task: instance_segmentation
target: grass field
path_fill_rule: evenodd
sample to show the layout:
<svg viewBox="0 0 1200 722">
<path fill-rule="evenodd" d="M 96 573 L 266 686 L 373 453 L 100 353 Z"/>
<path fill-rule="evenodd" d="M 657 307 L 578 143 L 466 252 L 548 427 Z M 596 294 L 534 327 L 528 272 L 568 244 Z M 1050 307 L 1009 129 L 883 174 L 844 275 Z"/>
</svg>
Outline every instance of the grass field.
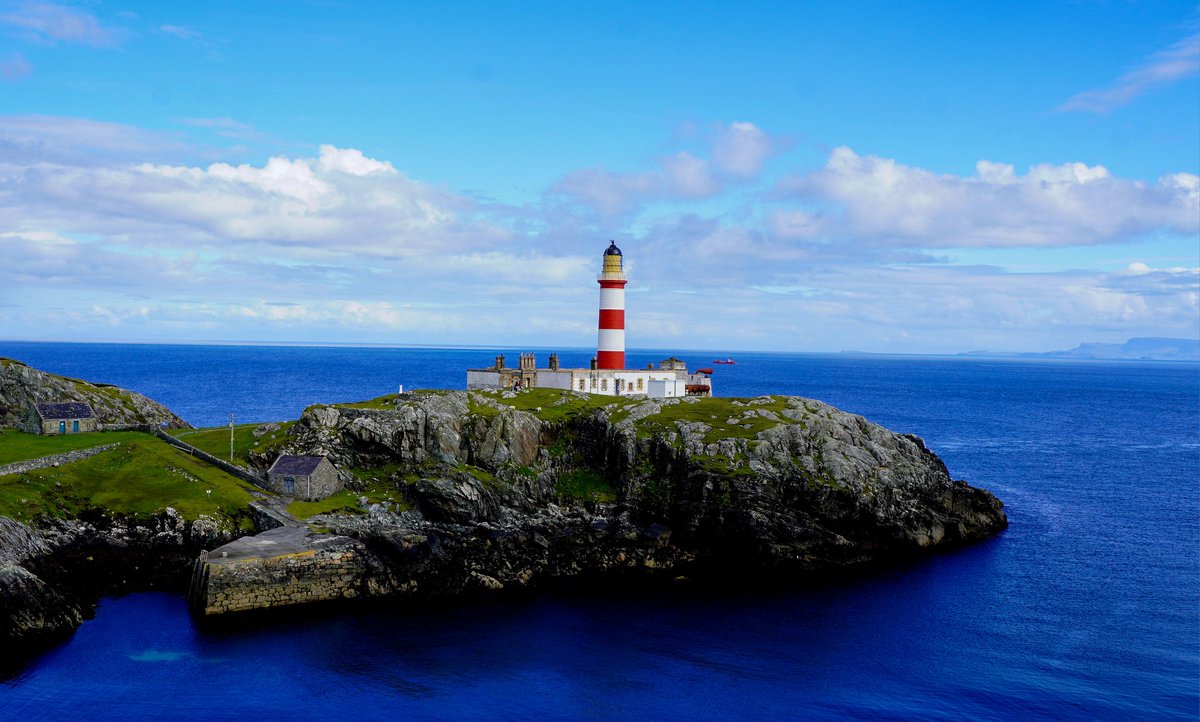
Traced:
<svg viewBox="0 0 1200 722">
<path fill-rule="evenodd" d="M 723 438 L 753 439 L 762 431 L 777 426 L 779 422 L 748 412 L 758 410 L 780 414 L 789 407 L 784 397 L 772 397 L 771 403 L 745 406 L 747 399 L 738 399 L 719 397 L 696 398 L 695 402 L 664 406 L 660 413 L 644 417 L 636 422 L 639 434 L 645 436 L 657 431 L 674 430 L 676 421 L 699 422 L 708 424 L 711 428 L 705 437 L 705 443 L 714 443 Z"/>
<path fill-rule="evenodd" d="M 346 513 L 357 513 L 362 511 L 357 502 L 358 497 L 365 496 L 369 503 L 390 502 L 404 510 L 409 508 L 409 504 L 393 483 L 385 481 L 372 481 L 367 483 L 366 491 L 343 490 L 324 499 L 315 501 L 293 501 L 288 507 L 288 512 L 299 519 L 307 519 L 318 514 L 336 511 Z"/>
<path fill-rule="evenodd" d="M 42 435 L 25 433 L 14 429 L 0 429 L 0 464 L 7 464 L 75 450 L 89 448 L 137 438 L 143 438 L 147 435 L 138 432 L 96 432 L 60 435 Z"/>
<path fill-rule="evenodd" d="M 255 437 L 253 431 L 262 424 L 235 425 L 234 430 L 234 462 L 244 466 L 248 464 L 250 452 L 266 452 L 285 441 L 286 431 L 294 422 L 289 421 L 279 423 L 280 429 L 266 434 L 260 437 Z M 229 426 L 189 430 L 172 430 L 172 435 L 202 450 L 222 459 L 230 459 L 230 435 Z"/>
<path fill-rule="evenodd" d="M 618 413 L 625 408 L 644 400 L 633 397 L 617 397 L 588 394 L 578 394 L 555 389 L 533 388 L 518 393 L 512 398 L 504 398 L 501 392 L 483 391 L 488 397 L 502 405 L 515 409 L 533 413 L 539 418 L 546 421 L 555 421 L 605 408 L 614 413 Z M 500 411 L 487 405 L 471 402 L 469 411 L 487 417 L 499 415 Z"/>
<path fill-rule="evenodd" d="M 703 422 L 711 427 L 705 438 L 707 444 L 723 438 L 753 439 L 759 432 L 779 424 L 749 411 L 762 410 L 778 414 L 788 408 L 788 401 L 782 397 L 771 397 L 770 403 L 746 404 L 750 400 L 722 397 L 700 397 L 663 407 L 661 412 L 640 419 L 634 423 L 640 436 L 645 437 L 657 432 L 674 430 L 676 421 Z M 531 412 L 544 421 L 554 421 L 603 408 L 607 410 L 613 422 L 619 422 L 627 417 L 631 408 L 644 401 L 646 397 L 617 397 L 598 395 L 583 395 L 552 389 L 531 389 L 518 393 L 514 398 L 503 398 L 499 392 L 483 392 L 498 403 L 511 408 Z M 496 416 L 501 412 L 485 404 L 471 403 L 471 412 L 484 416 Z"/>
<path fill-rule="evenodd" d="M 200 515 L 237 517 L 239 522 L 250 523 L 245 513 L 251 497 L 248 484 L 206 464 L 152 436 L 135 432 L 92 434 L 98 441 L 97 445 L 119 439 L 121 446 L 81 461 L 26 473 L 0 476 L 0 514 L 24 521 L 41 516 L 62 517 L 74 515 L 87 508 L 98 508 L 122 514 L 139 515 L 155 514 L 168 506 L 175 508 L 184 518 L 193 519 Z M 9 441 L 7 433 L 0 442 Z M 58 439 L 82 438 L 76 437 L 54 437 Z"/>
<path fill-rule="evenodd" d="M 644 417 L 634 422 L 639 435 L 644 438 L 656 433 L 674 430 L 677 421 L 702 422 L 711 427 L 704 439 L 707 444 L 726 438 L 754 439 L 761 431 L 777 426 L 779 422 L 758 415 L 758 411 L 772 412 L 777 415 L 789 408 L 789 402 L 785 397 L 773 396 L 766 401 L 725 397 L 698 397 L 663 406 L 659 413 Z M 554 422 L 604 409 L 615 424 L 628 417 L 632 409 L 647 400 L 645 396 L 626 396 L 618 397 L 594 394 L 583 394 L 555 389 L 532 388 L 520 392 L 508 399 L 499 391 L 478 391 L 469 398 L 469 412 L 489 419 L 504 412 L 485 402 L 481 403 L 475 394 L 480 394 L 502 406 L 532 413 L 543 421 Z M 365 409 L 392 409 L 401 398 L 393 394 L 375 399 L 340 406 Z M 225 449 L 228 454 L 228 438 L 226 430 Z"/>
</svg>

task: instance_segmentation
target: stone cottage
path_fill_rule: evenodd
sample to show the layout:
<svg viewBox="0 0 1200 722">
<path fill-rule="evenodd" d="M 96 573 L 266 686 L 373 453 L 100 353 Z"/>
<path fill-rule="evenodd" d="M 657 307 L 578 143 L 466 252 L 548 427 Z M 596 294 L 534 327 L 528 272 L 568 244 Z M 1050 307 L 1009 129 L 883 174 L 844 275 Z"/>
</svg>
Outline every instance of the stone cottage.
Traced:
<svg viewBox="0 0 1200 722">
<path fill-rule="evenodd" d="M 268 489 L 303 500 L 316 500 L 325 498 L 342 489 L 343 485 L 335 468 L 325 456 L 282 455 L 277 458 L 268 471 Z"/>
<path fill-rule="evenodd" d="M 56 402 L 54 403 L 36 403 L 26 412 L 21 425 L 22 430 L 30 433 L 51 435 L 58 434 L 71 434 L 98 431 L 100 426 L 91 406 L 84 402 Z"/>
</svg>

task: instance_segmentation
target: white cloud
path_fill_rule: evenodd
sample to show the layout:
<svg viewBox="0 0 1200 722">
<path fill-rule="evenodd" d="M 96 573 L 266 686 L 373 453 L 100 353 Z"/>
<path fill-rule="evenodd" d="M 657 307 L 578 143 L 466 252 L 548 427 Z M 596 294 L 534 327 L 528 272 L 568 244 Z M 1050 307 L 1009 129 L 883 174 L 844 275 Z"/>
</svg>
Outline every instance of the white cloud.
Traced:
<svg viewBox="0 0 1200 722">
<path fill-rule="evenodd" d="M 1200 73 L 1200 33 L 1196 33 L 1151 56 L 1139 67 L 1124 74 L 1107 87 L 1087 91 L 1077 94 L 1057 108 L 1061 111 L 1076 111 L 1098 113 L 1106 113 L 1130 102 L 1138 96 L 1153 88 L 1174 83 Z"/>
<path fill-rule="evenodd" d="M 175 152 L 168 139 L 119 126 L 77 121 L 0 118 L 0 326 L 8 336 L 287 340 L 588 346 L 594 339 L 596 265 L 610 236 L 625 248 L 633 275 L 629 298 L 630 345 L 832 350 L 954 351 L 975 348 L 1057 348 L 1124 335 L 1187 335 L 1197 316 L 1197 270 L 1160 267 L 1148 258 L 1120 272 L 1006 273 L 997 268 L 957 267 L 927 256 L 922 248 L 1009 238 L 1021 228 L 1032 238 L 1087 236 L 1080 229 L 1104 228 L 1116 240 L 1131 239 L 1174 207 L 1197 208 L 1200 180 L 1192 174 L 1169 174 L 1155 184 L 1121 180 L 1099 165 L 1037 165 L 1022 175 L 1006 164 L 980 162 L 973 177 L 943 175 L 838 149 L 825 168 L 784 183 L 789 200 L 718 216 L 672 212 L 637 217 L 639 231 L 619 235 L 588 228 L 580 219 L 597 222 L 575 207 L 486 205 L 411 178 L 390 162 L 326 144 L 310 156 L 278 156 L 254 163 L 197 163 L 163 158 Z M 682 152 L 664 157 L 645 174 L 574 174 L 578 190 L 617 207 L 646 197 L 701 198 L 715 191 L 724 172 L 702 157 Z M 199 128 L 234 127 L 230 119 L 208 119 Z"/>
<path fill-rule="evenodd" d="M 0 152 L 0 293 L 27 304 L 19 320 L 4 315 L 5 334 L 39 335 L 52 328 L 72 327 L 86 337 L 89 328 L 155 329 L 166 336 L 271 339 L 307 337 L 388 341 L 394 333 L 423 333 L 428 341 L 463 328 L 516 337 L 539 324 L 571 324 L 573 315 L 559 297 L 592 290 L 578 279 L 590 278 L 593 259 L 555 249 L 547 253 L 485 218 L 485 211 L 467 199 L 407 178 L 391 165 L 354 150 L 325 145 L 315 158 L 274 157 L 261 164 L 102 163 L 86 152 L 70 163 L 71 150 L 36 158 L 37 142 L 31 159 Z M 549 304 L 535 325 L 519 308 Z"/>
<path fill-rule="evenodd" d="M 746 177 L 756 176 L 761 170 L 764 162 L 774 151 L 772 140 L 766 133 L 750 122 L 734 122 L 726 126 L 720 126 L 717 131 L 712 150 L 713 160 L 716 166 L 722 170 L 737 176 Z"/>
<path fill-rule="evenodd" d="M 777 188 L 779 197 L 831 204 L 810 220 L 821 224 L 821 234 L 830 239 L 855 239 L 861 243 L 924 248 L 1058 246 L 1120 242 L 1162 229 L 1191 235 L 1200 230 L 1200 177 L 1187 173 L 1168 174 L 1153 183 L 1115 178 L 1103 167 L 1077 163 L 1035 165 L 1022 177 L 1010 165 L 979 161 L 975 177 L 940 174 L 874 156 L 861 156 L 845 146 L 833 150 L 824 168 L 808 175 L 786 177 Z"/>
<path fill-rule="evenodd" d="M 159 27 L 159 31 L 183 40 L 197 40 L 203 37 L 202 33 L 183 26 L 167 24 L 164 24 Z"/>
<path fill-rule="evenodd" d="M 551 192 L 581 202 L 606 216 L 614 217 L 632 213 L 647 203 L 662 200 L 691 200 L 712 198 L 724 190 L 724 182 L 735 180 L 744 182 L 754 180 L 766 159 L 775 152 L 777 144 L 763 131 L 750 122 L 735 122 L 728 125 L 717 125 L 711 139 L 711 160 L 683 151 L 657 159 L 653 170 L 626 172 L 608 171 L 602 166 L 573 171 L 567 174 L 551 188 Z"/>
<path fill-rule="evenodd" d="M 21 53 L 11 53 L 2 60 L 0 60 L 0 77 L 10 81 L 18 80 L 31 74 L 33 70 L 33 65 L 27 61 Z"/>
<path fill-rule="evenodd" d="M 339 149 L 331 145 L 321 145 L 318 166 L 320 170 L 327 172 L 339 172 L 357 176 L 365 176 L 379 173 L 395 175 L 396 171 L 390 162 L 382 162 L 365 157 L 361 151 L 356 149 Z"/>
<path fill-rule="evenodd" d="M 571 171 L 551 187 L 552 192 L 577 199 L 605 215 L 616 216 L 636 210 L 644 201 L 660 197 L 663 185 L 661 176 L 655 173 L 622 173 L 609 171 L 602 166 Z"/>
<path fill-rule="evenodd" d="M 1049 350 L 1071 347 L 1085 340 L 1120 340 L 1139 335 L 1194 337 L 1200 308 L 1195 271 L 1168 274 L 1137 285 L 1128 284 L 1126 274 L 1085 272 L 1019 274 L 992 268 L 893 265 L 867 266 L 848 263 L 807 267 L 791 279 L 781 274 L 775 277 L 781 285 L 771 293 L 731 287 L 721 307 L 742 310 L 748 331 L 758 334 L 757 344 L 770 343 L 771 334 L 790 348 L 882 350 L 901 352 L 957 352 L 976 349 L 1009 350 Z M 711 323 L 722 332 L 729 332 L 732 322 L 714 305 Z"/>
<path fill-rule="evenodd" d="M 57 42 L 88 45 L 99 48 L 115 47 L 121 44 L 123 33 L 116 29 L 105 26 L 93 15 L 77 8 L 50 2 L 25 2 L 12 11 L 0 13 L 0 24 L 6 24 L 16 28 L 34 41 L 50 44 Z"/>
<path fill-rule="evenodd" d="M 688 198 L 706 198 L 716 194 L 720 188 L 712 176 L 707 162 L 686 152 L 680 152 L 662 161 L 662 166 L 665 178 L 664 193 L 672 196 Z"/>
<path fill-rule="evenodd" d="M 820 237 L 822 233 L 821 219 L 816 214 L 801 210 L 789 209 L 773 209 L 769 215 L 768 220 L 768 227 L 774 236 L 784 239 L 812 239 Z"/>
<path fill-rule="evenodd" d="M 221 246 L 233 240 L 292 248 L 291 254 L 343 258 L 355 253 L 394 256 L 437 248 L 448 252 L 479 249 L 508 236 L 503 229 L 471 217 L 471 203 L 465 199 L 406 178 L 387 163 L 367 158 L 360 151 L 323 146 L 317 159 L 272 157 L 262 165 L 215 163 L 205 167 L 149 163 L 88 166 L 93 157 L 71 165 L 54 156 L 6 160 L 0 142 L 0 216 L 61 231 L 137 238 L 141 243 L 176 247 Z M 34 143 L 28 153 L 35 155 L 41 147 Z"/>
<path fill-rule="evenodd" d="M 216 117 L 214 118 L 183 118 L 176 121 L 184 125 L 212 130 L 218 136 L 228 138 L 258 140 L 262 139 L 265 135 L 250 124 L 241 122 L 228 117 Z"/>
<path fill-rule="evenodd" d="M 180 139 L 168 134 L 145 130 L 125 125 L 79 118 L 37 115 L 0 116 L 0 164 L 30 166 L 48 163 L 75 166 L 100 163 L 109 165 L 118 159 L 123 160 L 169 156 L 192 150 Z"/>
</svg>

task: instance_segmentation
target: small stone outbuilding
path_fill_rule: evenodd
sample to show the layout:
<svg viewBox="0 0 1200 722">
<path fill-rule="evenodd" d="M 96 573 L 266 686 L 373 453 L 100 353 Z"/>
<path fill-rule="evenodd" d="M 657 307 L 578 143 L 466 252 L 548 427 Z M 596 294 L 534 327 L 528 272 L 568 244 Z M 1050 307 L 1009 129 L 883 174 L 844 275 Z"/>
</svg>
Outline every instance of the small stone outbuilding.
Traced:
<svg viewBox="0 0 1200 722">
<path fill-rule="evenodd" d="M 57 402 L 53 403 L 36 403 L 26 412 L 21 425 L 21 429 L 29 433 L 50 435 L 84 433 L 100 430 L 100 425 L 90 405 L 84 402 Z"/>
<path fill-rule="evenodd" d="M 282 494 L 304 500 L 316 500 L 325 498 L 342 489 L 343 485 L 335 467 L 325 456 L 282 455 L 277 458 L 268 471 L 268 488 Z"/>
</svg>

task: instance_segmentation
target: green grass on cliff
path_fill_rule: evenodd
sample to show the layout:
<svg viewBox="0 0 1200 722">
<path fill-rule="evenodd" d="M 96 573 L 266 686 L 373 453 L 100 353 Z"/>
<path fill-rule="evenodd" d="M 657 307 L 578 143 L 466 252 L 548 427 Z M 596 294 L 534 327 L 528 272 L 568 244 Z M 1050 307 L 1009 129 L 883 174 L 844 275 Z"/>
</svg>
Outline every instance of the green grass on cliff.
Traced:
<svg viewBox="0 0 1200 722">
<path fill-rule="evenodd" d="M 128 431 L 119 446 L 82 461 L 20 474 L 0 476 L 0 514 L 26 522 L 41 516 L 58 517 L 73 516 L 90 507 L 128 515 L 151 515 L 171 506 L 188 520 L 203 515 L 234 518 L 248 524 L 247 505 L 251 498 L 247 484 L 206 464 L 152 436 Z M 93 435 L 98 439 L 115 438 L 118 433 Z"/>
<path fill-rule="evenodd" d="M 361 491 L 346 489 L 321 500 L 313 501 L 292 501 L 288 507 L 288 512 L 299 519 L 307 519 L 319 514 L 328 513 L 365 513 L 358 503 L 359 497 L 366 497 L 369 504 L 385 502 L 390 503 L 401 512 L 412 507 L 394 483 L 384 481 L 373 481 L 366 484 L 366 489 Z"/>
<path fill-rule="evenodd" d="M 759 409 L 780 415 L 790 405 L 785 397 L 773 396 L 769 403 L 750 403 L 755 400 L 722 397 L 696 398 L 664 406 L 661 412 L 638 420 L 635 424 L 641 436 L 646 437 L 656 432 L 673 431 L 677 421 L 702 422 L 712 427 L 705 440 L 708 444 L 726 437 L 752 439 L 759 433 L 780 423 L 748 412 Z M 648 399 L 642 396 L 613 396 L 579 393 L 555 389 L 536 388 L 520 391 L 508 399 L 499 391 L 473 391 L 467 399 L 470 413 L 487 418 L 496 417 L 504 411 L 480 399 L 486 399 L 503 407 L 532 413 L 543 421 L 553 422 L 606 409 L 614 424 L 627 418 L 631 410 Z M 393 409 L 399 396 L 392 394 L 370 400 L 337 406 L 364 409 Z M 430 391 L 414 391 L 414 395 Z"/>
<path fill-rule="evenodd" d="M 146 435 L 137 432 L 92 432 L 88 433 L 45 436 L 25 433 L 14 429 L 0 429 L 0 464 L 7 464 L 65 452 L 94 447 L 137 438 L 142 438 Z"/>
<path fill-rule="evenodd" d="M 761 410 L 771 412 L 779 416 L 782 421 L 789 421 L 780 415 L 789 407 L 786 397 L 773 396 L 770 403 L 755 404 L 747 403 L 751 400 L 719 397 L 699 398 L 692 402 L 683 402 L 663 407 L 661 412 L 642 418 L 635 423 L 640 436 L 647 437 L 656 432 L 674 431 L 676 422 L 700 422 L 708 425 L 712 428 L 705 434 L 704 443 L 714 443 L 724 438 L 753 439 L 762 431 L 777 426 L 780 422 L 754 414 L 746 413 L 752 410 Z"/>
<path fill-rule="evenodd" d="M 389 394 L 372 399 L 357 402 L 337 403 L 332 405 L 341 408 L 385 410 L 395 410 L 398 404 L 402 405 L 405 396 L 409 394 L 428 395 L 444 395 L 450 391 L 442 389 L 413 389 L 404 395 L 396 394 Z"/>
<path fill-rule="evenodd" d="M 710 426 L 704 437 L 705 443 L 714 443 L 725 438 L 752 440 L 760 433 L 781 423 L 794 423 L 782 414 L 790 407 L 789 398 L 781 396 L 770 396 L 761 398 L 695 397 L 662 405 L 661 411 L 633 422 L 639 437 L 647 438 L 655 434 L 676 431 L 678 422 L 699 422 Z M 613 423 L 621 423 L 640 404 L 648 400 L 642 396 L 628 396 L 618 397 L 594 394 L 585 394 L 555 389 L 536 388 L 521 391 L 510 397 L 505 397 L 502 391 L 472 391 L 468 397 L 469 413 L 486 418 L 493 418 L 503 413 L 503 407 L 532 413 L 543 421 L 553 422 L 605 410 Z M 376 399 L 342 406 L 367 409 L 394 409 L 397 396 L 393 394 Z M 760 417 L 759 411 L 773 413 L 777 419 Z"/>
<path fill-rule="evenodd" d="M 335 406 L 345 408 L 387 410 L 395 410 L 397 400 L 401 397 L 397 394 L 389 394 L 377 398 L 358 402 L 334 404 Z"/>
<path fill-rule="evenodd" d="M 555 389 L 535 388 L 519 392 L 512 398 L 504 398 L 501 392 L 495 391 L 473 392 L 484 394 L 490 399 L 510 408 L 532 413 L 544 421 L 556 421 L 606 408 L 611 412 L 617 412 L 635 404 L 639 401 L 636 397 L 618 397 L 590 394 L 582 394 Z M 498 415 L 500 411 L 490 406 L 473 402 L 469 403 L 471 412 L 487 417 Z"/>
<path fill-rule="evenodd" d="M 252 432 L 262 424 L 234 425 L 234 462 L 244 466 L 248 464 L 251 452 L 263 453 L 270 451 L 286 440 L 287 430 L 295 421 L 279 422 L 280 429 L 257 437 Z M 230 451 L 230 435 L 228 426 L 190 430 L 174 430 L 170 432 L 179 439 L 221 459 L 228 459 Z"/>
<path fill-rule="evenodd" d="M 752 399 L 718 397 L 698 398 L 663 406 L 661 412 L 640 419 L 634 423 L 640 437 L 646 438 L 656 433 L 674 431 L 677 421 L 703 422 L 712 428 L 705 436 L 705 443 L 713 443 L 723 438 L 754 439 L 758 433 L 781 423 L 749 412 L 760 409 L 780 415 L 789 405 L 786 398 L 776 396 L 768 403 L 751 403 Z M 618 423 L 628 417 L 631 410 L 648 399 L 644 397 L 617 397 L 589 394 L 580 394 L 553 389 L 531 389 L 518 393 L 512 398 L 505 398 L 498 392 L 481 392 L 500 404 L 515 409 L 530 412 L 545 421 L 555 421 L 601 409 L 607 410 L 613 423 Z M 485 404 L 471 402 L 471 412 L 488 417 L 498 415 L 499 411 Z"/>
<path fill-rule="evenodd" d="M 561 475 L 556 485 L 556 491 L 561 495 L 577 499 L 589 499 L 601 502 L 610 502 L 616 500 L 616 491 L 602 477 L 597 471 L 589 469 L 577 469 Z"/>
</svg>

